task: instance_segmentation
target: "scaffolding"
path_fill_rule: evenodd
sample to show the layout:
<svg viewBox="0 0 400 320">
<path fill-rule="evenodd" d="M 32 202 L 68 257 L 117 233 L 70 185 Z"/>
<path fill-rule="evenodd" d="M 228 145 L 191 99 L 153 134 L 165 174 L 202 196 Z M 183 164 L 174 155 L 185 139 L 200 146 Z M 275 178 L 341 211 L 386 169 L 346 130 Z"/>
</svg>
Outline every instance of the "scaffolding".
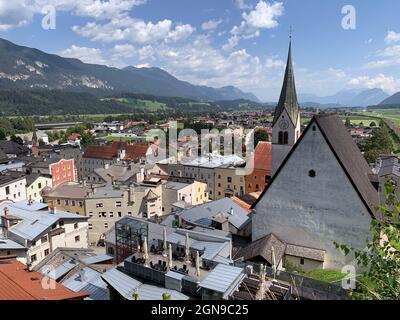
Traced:
<svg viewBox="0 0 400 320">
<path fill-rule="evenodd" d="M 148 237 L 148 224 L 143 220 L 130 217 L 125 217 L 116 223 L 116 261 L 118 265 L 120 263 L 133 254 L 138 252 L 139 248 L 143 248 L 142 247 L 145 237 Z"/>
</svg>

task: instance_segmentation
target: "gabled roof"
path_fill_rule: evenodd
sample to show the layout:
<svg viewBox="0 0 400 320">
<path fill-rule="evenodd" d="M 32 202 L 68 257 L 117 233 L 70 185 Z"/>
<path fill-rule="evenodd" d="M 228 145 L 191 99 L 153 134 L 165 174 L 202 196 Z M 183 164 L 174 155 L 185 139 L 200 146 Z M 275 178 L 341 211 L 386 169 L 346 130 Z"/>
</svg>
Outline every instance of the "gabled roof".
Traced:
<svg viewBox="0 0 400 320">
<path fill-rule="evenodd" d="M 56 300 L 83 299 L 89 295 L 83 291 L 74 292 L 58 283 L 55 283 L 55 289 L 48 290 L 42 286 L 42 281 L 43 277 L 40 273 L 32 271 L 28 271 L 25 265 L 15 259 L 9 259 L 3 260 L 0 260 L 0 300 Z"/>
<path fill-rule="evenodd" d="M 370 175 L 373 174 L 371 169 L 344 125 L 338 114 L 321 114 L 314 117 L 303 134 L 296 144 L 291 150 L 273 177 L 269 185 L 266 187 L 261 195 L 252 207 L 254 209 L 267 191 L 273 184 L 280 172 L 285 166 L 288 160 L 296 149 L 301 144 L 303 139 L 314 125 L 317 125 L 328 145 L 333 153 L 358 194 L 372 217 L 379 219 L 382 217 L 376 208 L 380 203 L 378 192 L 376 190 L 370 182 Z"/>
<path fill-rule="evenodd" d="M 112 145 L 104 146 L 88 146 L 84 153 L 83 158 L 90 158 L 111 160 L 118 157 L 118 151 L 121 149 L 125 149 L 125 158 L 122 160 L 137 162 L 142 158 L 145 158 L 148 151 L 150 145 L 146 143 L 142 143 L 128 144 L 127 142 L 119 141 L 115 141 Z"/>
<path fill-rule="evenodd" d="M 249 169 L 262 170 L 264 170 L 270 173 L 272 168 L 272 143 L 268 142 L 260 141 L 257 145 L 255 149 L 251 159 L 248 163 Z"/>
<path fill-rule="evenodd" d="M 272 254 L 272 247 L 274 248 L 275 262 L 278 265 L 284 255 L 286 247 L 286 244 L 275 236 L 274 234 L 270 234 L 258 240 L 239 250 L 235 256 L 235 259 L 243 257 L 244 261 L 250 260 L 258 257 L 262 257 L 265 260 L 270 264 L 273 265 Z"/>
<path fill-rule="evenodd" d="M 4 153 L 9 154 L 14 154 L 19 155 L 26 154 L 29 152 L 29 148 L 25 147 L 27 146 L 19 145 L 18 143 L 8 140 L 0 140 L 0 148 Z"/>
<path fill-rule="evenodd" d="M 284 110 L 286 110 L 293 124 L 296 125 L 299 109 L 295 84 L 294 74 L 292 62 L 291 49 L 291 42 L 290 42 L 287 62 L 284 80 L 280 97 L 279 102 L 276 108 L 274 117 L 273 124 L 275 124 Z"/>
</svg>

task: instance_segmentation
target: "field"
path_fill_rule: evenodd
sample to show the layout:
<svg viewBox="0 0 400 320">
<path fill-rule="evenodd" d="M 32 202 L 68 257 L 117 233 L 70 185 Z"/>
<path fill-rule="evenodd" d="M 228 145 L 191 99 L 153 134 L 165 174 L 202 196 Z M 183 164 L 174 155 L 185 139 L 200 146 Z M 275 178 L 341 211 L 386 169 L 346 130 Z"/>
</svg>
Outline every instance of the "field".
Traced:
<svg viewBox="0 0 400 320">
<path fill-rule="evenodd" d="M 107 99 L 109 100 L 113 100 L 132 106 L 132 108 L 143 108 L 150 112 L 154 112 L 167 109 L 167 105 L 166 104 L 155 101 L 145 100 L 141 100 L 126 98 L 113 99 L 115 98 L 111 99 Z"/>
</svg>

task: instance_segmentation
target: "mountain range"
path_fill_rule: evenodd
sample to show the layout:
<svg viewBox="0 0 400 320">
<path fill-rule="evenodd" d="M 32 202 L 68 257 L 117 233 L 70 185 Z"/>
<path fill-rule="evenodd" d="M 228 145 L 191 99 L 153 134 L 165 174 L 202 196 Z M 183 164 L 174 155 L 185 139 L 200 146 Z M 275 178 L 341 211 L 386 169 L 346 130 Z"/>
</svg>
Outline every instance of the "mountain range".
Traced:
<svg viewBox="0 0 400 320">
<path fill-rule="evenodd" d="M 253 93 L 246 93 L 235 87 L 231 86 L 216 88 L 194 85 L 176 78 L 167 72 L 159 68 L 137 68 L 132 66 L 121 69 L 101 65 L 89 64 L 73 58 L 64 58 L 54 54 L 49 54 L 39 50 L 17 45 L 7 40 L 0 38 L 0 89 L 8 90 L 41 88 L 42 89 L 62 90 L 86 92 L 96 92 L 109 94 L 116 92 L 126 92 L 171 97 L 178 97 L 194 99 L 202 101 L 229 100 L 245 99 L 258 102 L 258 98 Z"/>
<path fill-rule="evenodd" d="M 382 90 L 374 88 L 376 89 L 369 89 L 365 90 L 359 89 L 343 90 L 339 92 L 334 95 L 329 96 L 321 97 L 311 94 L 299 94 L 299 100 L 301 104 L 311 104 L 330 107 L 340 106 L 363 107 L 379 104 L 390 96 Z"/>
<path fill-rule="evenodd" d="M 381 106 L 400 106 L 400 92 L 398 92 L 393 95 L 389 97 L 380 103 Z"/>
</svg>

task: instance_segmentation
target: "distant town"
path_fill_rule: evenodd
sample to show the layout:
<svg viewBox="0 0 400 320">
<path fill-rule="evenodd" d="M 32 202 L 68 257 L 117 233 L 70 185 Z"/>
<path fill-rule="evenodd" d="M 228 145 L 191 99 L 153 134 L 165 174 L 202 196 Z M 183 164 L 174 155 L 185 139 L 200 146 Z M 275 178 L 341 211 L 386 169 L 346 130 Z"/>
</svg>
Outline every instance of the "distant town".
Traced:
<svg viewBox="0 0 400 320">
<path fill-rule="evenodd" d="M 310 107 L 301 108 L 298 102 L 290 47 L 279 101 L 276 106 L 244 111 L 169 114 L 162 119 L 151 119 L 135 115 L 104 116 L 101 120 L 64 118 L 55 121 L 28 118 L 9 118 L 10 128 L 2 127 L 0 145 L 0 300 L 7 300 L 262 300 L 346 300 L 356 297 L 367 299 L 371 293 L 364 287 L 371 284 L 378 293 L 381 284 L 368 277 L 367 267 L 378 254 L 367 255 L 364 250 L 374 238 L 371 227 L 381 223 L 383 233 L 387 214 L 396 211 L 400 168 L 398 157 L 400 142 L 396 121 L 377 110 L 362 108 L 321 109 Z M 398 243 L 387 233 L 384 260 L 398 259 Z M 243 144 L 238 154 L 228 153 L 237 140 Z M 253 142 L 254 149 L 245 157 L 248 138 Z M 171 132 L 177 132 L 177 141 L 163 140 L 161 136 L 170 137 Z M 230 139 L 223 139 L 222 130 L 230 130 Z M 390 201 L 385 211 L 379 207 Z"/>
</svg>

